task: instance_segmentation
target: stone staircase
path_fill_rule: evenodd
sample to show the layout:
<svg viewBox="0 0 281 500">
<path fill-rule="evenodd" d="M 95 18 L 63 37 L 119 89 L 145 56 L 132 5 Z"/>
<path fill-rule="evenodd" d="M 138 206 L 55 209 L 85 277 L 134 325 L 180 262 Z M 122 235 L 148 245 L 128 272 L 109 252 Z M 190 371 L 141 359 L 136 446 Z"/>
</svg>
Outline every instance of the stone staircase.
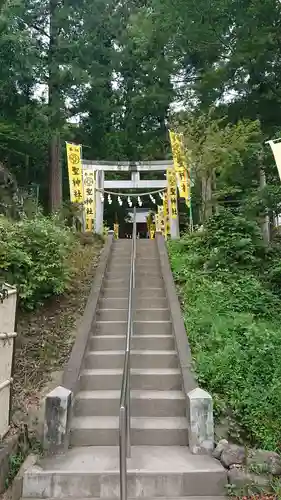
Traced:
<svg viewBox="0 0 281 500">
<path fill-rule="evenodd" d="M 182 377 L 174 338 L 169 306 L 161 271 L 158 249 L 155 240 L 137 240 L 136 253 L 136 288 L 134 310 L 134 334 L 131 353 L 131 434 L 132 456 L 128 461 L 128 497 L 150 499 L 158 497 L 218 498 L 225 493 L 226 475 L 220 464 L 207 456 L 192 455 L 188 448 L 188 424 L 186 414 L 186 400 L 182 387 Z M 131 252 L 131 240 L 119 240 L 114 242 L 99 301 L 94 330 L 87 349 L 80 377 L 80 385 L 74 404 L 70 440 L 71 447 L 65 455 L 43 459 L 39 464 L 26 472 L 24 479 L 23 497 L 30 498 L 98 498 L 113 499 L 119 497 L 119 409 L 121 382 L 123 373 L 125 340 L 126 340 Z"/>
</svg>

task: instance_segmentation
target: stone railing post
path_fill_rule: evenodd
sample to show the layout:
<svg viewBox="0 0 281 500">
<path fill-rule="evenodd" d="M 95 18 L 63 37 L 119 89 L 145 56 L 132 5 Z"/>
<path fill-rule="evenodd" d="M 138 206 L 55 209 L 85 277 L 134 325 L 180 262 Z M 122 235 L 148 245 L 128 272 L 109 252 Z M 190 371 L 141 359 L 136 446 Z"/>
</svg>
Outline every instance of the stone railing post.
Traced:
<svg viewBox="0 0 281 500">
<path fill-rule="evenodd" d="M 214 448 L 214 431 L 213 408 L 213 403 L 211 395 L 198 387 L 187 394 L 187 414 L 189 425 L 189 447 L 192 454 L 211 454 Z"/>
<path fill-rule="evenodd" d="M 69 445 L 69 426 L 72 403 L 72 392 L 62 386 L 58 386 L 46 396 L 45 403 L 44 426 L 43 446 L 45 451 L 49 454 L 56 454 L 65 452 Z"/>
</svg>

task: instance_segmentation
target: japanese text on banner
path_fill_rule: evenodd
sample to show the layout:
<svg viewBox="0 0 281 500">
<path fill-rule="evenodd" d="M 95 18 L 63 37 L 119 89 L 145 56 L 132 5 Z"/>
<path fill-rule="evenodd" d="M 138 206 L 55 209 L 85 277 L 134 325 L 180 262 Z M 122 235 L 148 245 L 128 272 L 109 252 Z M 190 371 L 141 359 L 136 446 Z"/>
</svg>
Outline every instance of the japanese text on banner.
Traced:
<svg viewBox="0 0 281 500">
<path fill-rule="evenodd" d="M 169 212 L 168 197 L 167 193 L 164 193 L 163 202 L 163 210 L 164 228 L 164 235 L 166 239 L 167 239 L 170 233 L 170 223 Z"/>
<path fill-rule="evenodd" d="M 155 236 L 156 228 L 154 223 L 153 222 L 150 226 L 150 239 L 155 239 Z"/>
<path fill-rule="evenodd" d="M 86 226 L 86 231 L 92 231 L 94 226 L 95 210 L 96 203 L 95 200 L 96 193 L 95 190 L 95 172 L 91 169 L 84 168 L 83 173 L 83 180 L 84 202 L 84 210 Z"/>
<path fill-rule="evenodd" d="M 157 212 L 155 216 L 155 222 L 156 228 L 156 232 L 159 233 L 161 232 L 161 221 L 159 213 L 159 209 L 162 208 L 158 206 L 157 208 Z"/>
<path fill-rule="evenodd" d="M 83 203 L 83 195 L 82 174 L 82 170 L 81 145 L 75 145 L 70 143 L 66 143 L 67 158 L 68 166 L 69 181 L 70 191 L 70 199 L 72 203 Z"/>
<path fill-rule="evenodd" d="M 159 232 L 160 232 L 163 234 L 161 235 L 165 235 L 165 224 L 164 213 L 163 206 L 158 206 L 158 214 L 159 228 Z"/>
<path fill-rule="evenodd" d="M 114 223 L 114 239 L 117 239 L 115 240 L 119 239 L 119 225 L 118 223 Z"/>
<path fill-rule="evenodd" d="M 173 157 L 174 165 L 177 177 L 179 190 L 179 194 L 180 198 L 184 198 L 186 201 L 186 203 L 189 207 L 190 201 L 190 174 L 187 167 L 182 134 L 178 134 L 174 132 L 169 131 L 171 145 Z"/>
<path fill-rule="evenodd" d="M 171 209 L 171 218 L 175 220 L 178 216 L 177 201 L 177 186 L 176 175 L 175 171 L 172 167 L 171 169 L 167 169 L 168 190 L 168 199 Z"/>
</svg>

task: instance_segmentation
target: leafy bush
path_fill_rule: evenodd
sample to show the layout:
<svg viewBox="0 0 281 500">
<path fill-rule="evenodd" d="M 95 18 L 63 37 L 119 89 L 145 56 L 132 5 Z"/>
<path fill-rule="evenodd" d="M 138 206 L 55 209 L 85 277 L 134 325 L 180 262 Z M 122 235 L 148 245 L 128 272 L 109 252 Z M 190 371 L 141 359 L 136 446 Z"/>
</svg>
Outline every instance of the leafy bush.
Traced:
<svg viewBox="0 0 281 500">
<path fill-rule="evenodd" d="M 53 294 L 60 294 L 67 288 L 71 272 L 71 267 L 68 260 L 69 253 L 74 242 L 74 238 L 71 232 L 67 229 L 55 218 L 42 217 L 41 215 L 33 219 L 27 219 L 16 222 L 0 217 L 0 271 L 6 281 L 17 286 L 21 305 L 25 308 L 31 309 Z"/>
<path fill-rule="evenodd" d="M 281 302 L 279 298 L 269 286 L 270 282 L 263 273 L 266 263 L 260 259 L 261 255 L 267 258 L 261 243 L 258 227 L 240 217 L 223 213 L 211 220 L 206 226 L 204 232 L 185 237 L 181 242 L 171 242 L 169 246 L 171 263 L 175 279 L 179 283 L 183 312 L 194 359 L 197 376 L 200 384 L 213 394 L 217 417 L 222 417 L 235 424 L 238 440 L 247 440 L 256 445 L 269 449 L 280 449 L 281 434 Z M 236 243 L 242 238 L 248 241 L 248 246 L 240 246 L 244 249 L 240 254 Z M 210 266 L 211 258 L 214 254 L 214 248 L 219 256 L 216 266 Z"/>
<path fill-rule="evenodd" d="M 253 221 L 245 219 L 243 216 L 233 214 L 230 210 L 225 210 L 208 220 L 203 235 L 203 239 L 202 243 L 209 253 L 207 267 L 214 268 L 222 268 L 239 265 L 239 267 L 247 268 L 259 264 L 260 258 L 264 256 L 264 248 L 260 230 L 257 224 Z"/>
</svg>

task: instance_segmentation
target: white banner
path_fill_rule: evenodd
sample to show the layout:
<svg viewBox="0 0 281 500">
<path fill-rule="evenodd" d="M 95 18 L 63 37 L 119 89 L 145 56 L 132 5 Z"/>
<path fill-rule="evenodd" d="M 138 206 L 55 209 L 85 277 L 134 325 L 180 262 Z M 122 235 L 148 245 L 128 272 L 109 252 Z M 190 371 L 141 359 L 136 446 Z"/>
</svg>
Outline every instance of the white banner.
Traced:
<svg viewBox="0 0 281 500">
<path fill-rule="evenodd" d="M 274 156 L 278 171 L 280 179 L 281 181 L 281 141 L 279 142 L 269 141 L 269 144 L 272 150 Z"/>
</svg>

